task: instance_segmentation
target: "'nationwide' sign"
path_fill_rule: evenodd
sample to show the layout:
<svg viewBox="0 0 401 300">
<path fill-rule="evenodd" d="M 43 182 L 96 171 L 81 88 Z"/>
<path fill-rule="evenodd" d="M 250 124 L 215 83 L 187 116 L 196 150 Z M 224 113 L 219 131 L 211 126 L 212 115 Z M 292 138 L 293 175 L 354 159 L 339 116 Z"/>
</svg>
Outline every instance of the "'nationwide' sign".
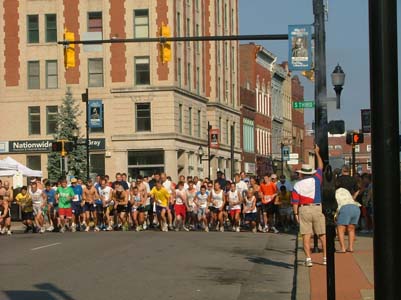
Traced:
<svg viewBox="0 0 401 300">
<path fill-rule="evenodd" d="M 21 141 L 9 141 L 8 150 L 9 153 L 21 153 L 42 152 L 51 152 L 51 148 L 53 140 L 23 140 Z M 105 150 L 105 138 L 100 138 L 98 139 L 89 139 L 90 150 Z"/>
</svg>

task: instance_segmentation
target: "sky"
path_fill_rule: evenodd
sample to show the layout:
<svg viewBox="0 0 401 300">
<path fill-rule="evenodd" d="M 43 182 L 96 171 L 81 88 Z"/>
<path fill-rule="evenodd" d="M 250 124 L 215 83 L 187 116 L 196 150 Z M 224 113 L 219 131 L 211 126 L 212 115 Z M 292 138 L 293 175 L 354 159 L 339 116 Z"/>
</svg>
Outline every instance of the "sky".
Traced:
<svg viewBox="0 0 401 300">
<path fill-rule="evenodd" d="M 334 97 L 335 93 L 331 84 L 330 75 L 338 62 L 346 74 L 345 84 L 341 96 L 341 110 L 336 110 L 334 104 L 328 107 L 328 120 L 345 120 L 346 130 L 360 129 L 361 125 L 360 116 L 360 110 L 370 108 L 369 47 L 368 0 L 328 0 L 328 19 L 326 23 L 326 51 L 327 73 L 327 89 L 329 97 Z M 239 28 L 240 34 L 288 34 L 288 25 L 297 24 L 313 24 L 314 20 L 312 6 L 313 0 L 239 0 Z M 288 41 L 255 41 L 272 52 L 278 57 L 277 62 L 288 61 Z M 305 88 L 304 100 L 314 100 L 314 88 L 313 83 L 304 78 L 297 72 L 292 73 L 299 76 Z M 305 110 L 305 123 L 312 123 L 314 116 L 314 109 Z M 400 40 L 400 21 L 398 22 L 398 35 Z M 400 4 L 397 8 L 399 21 L 400 20 Z M 399 62 L 401 62 L 399 49 Z"/>
</svg>

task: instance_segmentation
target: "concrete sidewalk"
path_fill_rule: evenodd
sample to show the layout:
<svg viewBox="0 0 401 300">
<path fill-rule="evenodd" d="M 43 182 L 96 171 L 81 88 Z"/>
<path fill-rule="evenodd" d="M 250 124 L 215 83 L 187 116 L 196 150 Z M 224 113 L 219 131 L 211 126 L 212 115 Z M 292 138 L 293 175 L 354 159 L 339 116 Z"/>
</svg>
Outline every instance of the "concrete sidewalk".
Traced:
<svg viewBox="0 0 401 300">
<path fill-rule="evenodd" d="M 373 239 L 372 235 L 363 235 L 359 234 L 356 239 L 355 244 L 355 253 L 335 253 L 336 277 L 336 300 L 370 300 L 374 299 L 373 250 Z M 319 300 L 326 299 L 326 266 L 322 265 L 322 254 L 313 254 L 312 259 L 315 265 L 311 268 L 304 267 L 305 256 L 302 247 L 302 240 L 299 236 L 298 251 L 297 288 L 297 300 Z M 335 249 L 339 249 L 338 241 Z"/>
</svg>

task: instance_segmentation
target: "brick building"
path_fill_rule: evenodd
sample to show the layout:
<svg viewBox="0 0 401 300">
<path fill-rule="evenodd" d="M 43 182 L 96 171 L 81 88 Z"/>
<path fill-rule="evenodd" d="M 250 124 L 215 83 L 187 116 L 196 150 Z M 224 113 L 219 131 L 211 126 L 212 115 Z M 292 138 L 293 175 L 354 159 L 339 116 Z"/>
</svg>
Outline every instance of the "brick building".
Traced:
<svg viewBox="0 0 401 300">
<path fill-rule="evenodd" d="M 62 40 L 64 28 L 75 33 L 75 39 L 95 39 L 156 37 L 162 23 L 169 25 L 172 36 L 221 35 L 236 35 L 238 31 L 238 0 L 147 0 L 127 1 L 103 0 L 99 1 L 83 0 L 4 0 L 0 8 L 0 41 L 0 50 L 4 58 L 0 68 L 0 101 L 7 112 L 0 120 L 2 130 L 0 158 L 9 155 L 32 168 L 42 169 L 47 176 L 47 156 L 56 129 L 54 119 L 67 88 L 71 88 L 74 97 L 80 103 L 80 95 L 89 87 L 89 98 L 101 100 L 103 105 L 104 121 L 101 129 L 91 131 L 90 138 L 99 146 L 91 151 L 91 170 L 101 174 L 112 174 L 118 171 L 124 171 L 135 177 L 139 174 L 149 174 L 155 171 L 165 171 L 175 179 L 181 174 L 207 176 L 207 164 L 199 162 L 198 149 L 200 145 L 207 146 L 207 123 L 220 130 L 220 149 L 213 150 L 212 177 L 218 169 L 230 171 L 230 139 L 229 128 L 234 124 L 235 132 L 235 168 L 239 171 L 241 158 L 240 143 L 240 119 L 238 55 L 238 43 L 234 41 L 216 42 L 179 42 L 172 45 L 172 61 L 163 64 L 160 58 L 159 47 L 156 43 L 107 44 L 96 46 L 87 46 L 76 45 L 76 67 L 65 70 L 63 64 L 63 48 L 55 42 Z M 80 127 L 84 128 L 84 115 L 80 119 Z"/>
<path fill-rule="evenodd" d="M 244 170 L 249 173 L 252 173 L 260 175 L 273 170 L 271 155 L 272 155 L 272 105 L 271 88 L 272 76 L 276 57 L 264 47 L 252 43 L 240 45 L 240 78 L 241 94 L 242 130 Z"/>
</svg>

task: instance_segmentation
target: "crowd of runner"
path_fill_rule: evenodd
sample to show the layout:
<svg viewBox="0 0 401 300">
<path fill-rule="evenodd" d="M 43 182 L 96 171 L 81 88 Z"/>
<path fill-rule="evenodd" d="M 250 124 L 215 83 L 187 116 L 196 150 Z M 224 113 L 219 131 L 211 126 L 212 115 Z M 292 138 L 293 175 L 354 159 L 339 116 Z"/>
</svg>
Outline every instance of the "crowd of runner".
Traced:
<svg viewBox="0 0 401 300">
<path fill-rule="evenodd" d="M 244 172 L 235 175 L 233 181 L 225 180 L 223 172 L 218 172 L 217 179 L 212 181 L 206 178 L 201 180 L 196 176 L 180 176 L 178 182 L 174 182 L 164 173 L 157 173 L 150 177 L 138 176 L 136 180 L 129 183 L 126 174 L 117 173 L 114 182 L 107 176 L 97 176 L 95 181 L 89 180 L 85 184 L 78 178 L 72 178 L 69 185 L 65 179 L 53 184 L 47 180 L 32 180 L 29 186 L 23 186 L 16 195 L 12 195 L 12 190 L 7 182 L 0 186 L 0 233 L 11 235 L 11 221 L 9 208 L 13 200 L 20 206 L 22 222 L 25 226 L 25 232 L 43 233 L 47 231 L 52 232 L 100 231 L 129 230 L 141 231 L 153 228 L 166 232 L 170 230 L 181 231 L 199 230 L 206 231 L 213 230 L 222 232 L 229 230 L 238 232 L 242 230 L 279 233 L 278 226 L 285 232 L 295 225 L 291 205 L 291 185 L 283 175 L 278 181 L 276 174 L 266 174 L 261 182 L 255 177 L 248 178 Z"/>
</svg>

